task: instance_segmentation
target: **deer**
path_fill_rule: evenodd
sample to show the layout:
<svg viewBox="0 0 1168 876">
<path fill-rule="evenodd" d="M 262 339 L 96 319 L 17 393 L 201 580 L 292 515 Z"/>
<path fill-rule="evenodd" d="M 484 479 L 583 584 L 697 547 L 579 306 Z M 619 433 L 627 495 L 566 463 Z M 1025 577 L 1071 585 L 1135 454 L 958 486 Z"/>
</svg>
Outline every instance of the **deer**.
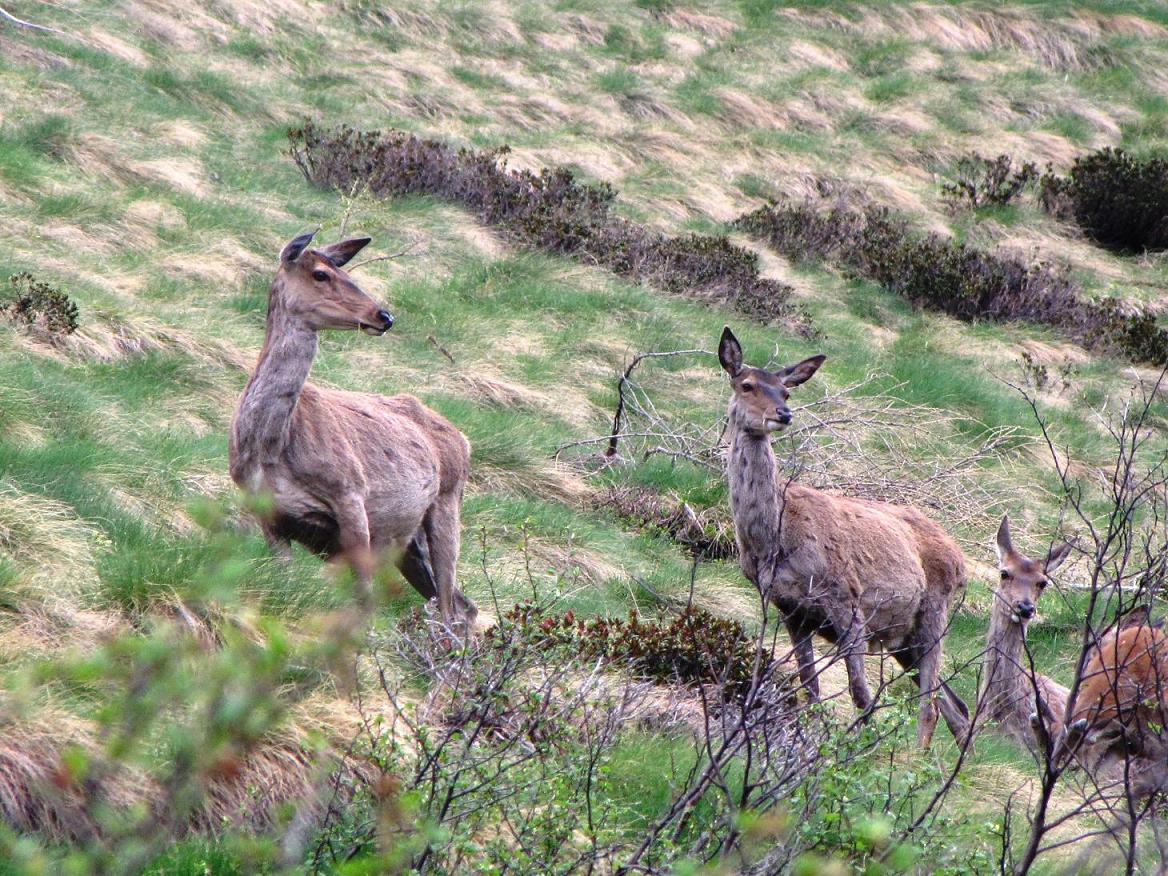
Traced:
<svg viewBox="0 0 1168 876">
<path fill-rule="evenodd" d="M 230 430 L 229 457 L 231 479 L 248 495 L 266 497 L 267 510 L 259 515 L 263 535 L 275 553 L 288 557 L 293 541 L 326 559 L 344 561 L 356 576 L 358 603 L 370 604 L 374 570 L 384 558 L 391 558 L 407 581 L 427 600 L 437 598 L 443 623 L 473 622 L 478 610 L 456 586 L 461 504 L 469 472 L 470 444 L 457 428 L 411 395 L 386 396 L 317 387 L 307 381 L 318 347 L 318 333 L 327 330 L 359 330 L 370 336 L 383 336 L 395 323 L 392 315 L 357 286 L 343 267 L 371 241 L 367 236 L 310 249 L 315 232 L 297 236 L 283 247 L 269 295 L 264 345 L 234 412 Z"/>
<path fill-rule="evenodd" d="M 1028 746 L 1034 742 L 1039 715 L 1045 724 L 1049 739 L 1056 739 L 1061 734 L 1069 690 L 1048 677 L 1032 671 L 1023 652 L 1029 624 L 1036 614 L 1037 603 L 1050 582 L 1049 576 L 1070 556 L 1072 545 L 1065 541 L 1053 546 L 1041 562 L 1025 557 L 1013 547 L 1008 516 L 1004 514 L 994 540 L 999 569 L 999 581 L 994 591 L 977 714 L 980 721 L 994 721 L 1003 733 Z"/>
<path fill-rule="evenodd" d="M 1128 790 L 1136 797 L 1146 797 L 1168 786 L 1168 637 L 1161 622 L 1152 622 L 1148 610 L 1140 607 L 1123 616 L 1090 647 L 1077 692 L 1070 708 L 1066 731 L 1060 742 L 1062 754 L 1072 756 L 1098 779 L 1128 774 Z"/>
<path fill-rule="evenodd" d="M 915 679 L 921 691 L 917 745 L 929 747 L 940 711 L 953 735 L 961 742 L 967 737 L 969 713 L 965 703 L 938 677 L 952 600 L 965 587 L 964 557 L 952 538 L 916 508 L 828 494 L 779 474 L 770 438 L 792 423 L 788 391 L 811 378 L 827 358 L 820 354 L 775 371 L 745 366 L 740 343 L 727 325 L 722 334 L 717 355 L 732 389 L 728 410 L 729 447 L 727 469 L 730 502 L 742 570 L 764 599 L 777 607 L 791 639 L 802 685 L 812 700 L 820 698 L 813 641 L 815 634 L 836 645 L 845 662 L 851 698 L 864 719 L 874 704 L 864 671 L 864 657 L 871 643 L 883 646 Z"/>
</svg>

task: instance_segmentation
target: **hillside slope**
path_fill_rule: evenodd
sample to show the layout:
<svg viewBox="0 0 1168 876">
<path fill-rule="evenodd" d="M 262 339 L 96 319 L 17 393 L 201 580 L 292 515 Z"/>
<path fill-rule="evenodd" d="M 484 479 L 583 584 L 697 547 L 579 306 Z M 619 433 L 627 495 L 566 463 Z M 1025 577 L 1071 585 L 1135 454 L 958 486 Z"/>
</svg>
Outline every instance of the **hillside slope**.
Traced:
<svg viewBox="0 0 1168 876">
<path fill-rule="evenodd" d="M 1085 473 L 1107 461 L 1108 441 L 1093 411 L 1118 403 L 1152 368 L 1090 353 L 1040 325 L 964 322 L 914 309 L 879 287 L 815 263 L 794 263 L 737 234 L 733 241 L 758 251 L 764 275 L 790 284 L 816 335 L 751 321 L 729 307 L 632 283 L 600 267 L 528 250 L 450 202 L 314 189 L 288 156 L 287 130 L 305 122 L 404 131 L 478 149 L 506 146 L 509 168 L 561 168 L 616 188 L 615 213 L 665 233 L 728 233 L 728 221 L 774 197 L 820 198 L 854 191 L 907 215 L 916 227 L 1066 267 L 1089 296 L 1122 298 L 1163 313 L 1168 269 L 1163 253 L 1108 254 L 1025 198 L 1010 206 L 954 214 L 939 187 L 962 155 L 1003 153 L 1063 171 L 1076 156 L 1105 144 L 1162 154 L 1168 135 L 1168 13 L 1145 3 L 865 3 L 792 7 L 758 0 L 687 5 L 666 0 L 529 3 L 225 1 L 183 6 L 155 1 L 24 3 L 4 8 L 61 34 L 0 25 L 0 280 L 25 271 L 63 291 L 79 306 L 79 330 L 67 336 L 0 318 L 0 654 L 15 727 L 55 727 L 45 758 L 58 758 L 65 739 L 95 739 L 109 691 L 96 681 L 40 676 L 42 661 L 95 653 L 123 638 L 148 640 L 175 617 L 222 639 L 272 622 L 302 643 L 347 602 L 346 585 L 303 553 L 287 568 L 271 561 L 227 476 L 226 426 L 263 339 L 267 289 L 283 242 L 316 226 L 325 242 L 347 233 L 372 235 L 374 261 L 353 274 L 399 321 L 384 339 L 337 333 L 324 337 L 312 379 L 353 390 L 414 393 L 455 422 L 474 446 L 460 572 L 466 591 L 493 615 L 534 594 L 580 616 L 654 615 L 687 600 L 758 629 L 759 601 L 731 558 L 698 563 L 666 533 L 617 512 L 607 490 L 632 486 L 726 524 L 726 488 L 711 461 L 728 392 L 712 352 L 723 324 L 731 323 L 753 361 L 786 363 L 823 351 L 828 364 L 801 392 L 808 423 L 827 419 L 805 444 L 779 444 L 821 485 L 922 505 L 965 547 L 975 579 L 948 644 L 950 666 L 963 667 L 981 651 L 995 569 L 988 545 L 1002 512 L 1010 512 L 1019 546 L 1038 554 L 1060 521 L 1057 487 L 1029 405 L 1007 382 L 1029 387 L 1058 441 Z M 278 726 L 295 741 L 317 732 L 340 748 L 360 724 L 350 690 L 324 675 L 299 691 Z M 698 351 L 641 363 L 634 376 L 652 420 L 621 449 L 628 464 L 599 471 L 598 454 L 611 428 L 619 377 L 637 352 Z M 977 811 L 993 812 L 1033 766 L 1022 753 L 992 745 L 977 754 L 958 793 Z M 1082 608 L 1074 596 L 1050 603 L 1032 635 L 1043 670 L 1066 681 Z M 420 601 L 401 592 L 378 623 L 386 630 Z M 231 585 L 220 609 L 207 596 L 216 575 Z M 927 769 L 954 756 L 950 740 L 940 740 Z M 956 686 L 972 696 L 975 673 L 964 667 Z M 645 455 L 660 444 L 701 457 Z"/>
</svg>

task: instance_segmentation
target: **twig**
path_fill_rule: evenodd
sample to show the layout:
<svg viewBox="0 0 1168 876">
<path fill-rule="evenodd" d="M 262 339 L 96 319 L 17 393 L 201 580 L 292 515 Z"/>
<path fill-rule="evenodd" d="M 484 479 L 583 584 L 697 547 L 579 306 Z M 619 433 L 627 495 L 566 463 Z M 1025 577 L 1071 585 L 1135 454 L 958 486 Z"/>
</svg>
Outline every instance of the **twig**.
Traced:
<svg viewBox="0 0 1168 876">
<path fill-rule="evenodd" d="M 350 272 L 359 268 L 373 263 L 397 259 L 407 256 L 421 244 L 421 241 L 414 241 L 407 247 L 397 252 L 364 260 L 353 265 L 349 269 Z"/>
<path fill-rule="evenodd" d="M 455 364 L 455 359 L 451 353 L 443 346 L 438 341 L 433 334 L 426 336 L 426 340 L 433 346 L 445 357 L 453 364 Z"/>
</svg>

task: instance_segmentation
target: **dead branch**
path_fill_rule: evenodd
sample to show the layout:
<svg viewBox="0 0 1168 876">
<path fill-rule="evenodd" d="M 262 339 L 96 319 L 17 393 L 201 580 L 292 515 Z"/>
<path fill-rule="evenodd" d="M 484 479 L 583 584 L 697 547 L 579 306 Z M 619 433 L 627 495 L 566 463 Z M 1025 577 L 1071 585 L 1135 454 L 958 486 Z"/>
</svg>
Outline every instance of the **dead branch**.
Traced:
<svg viewBox="0 0 1168 876">
<path fill-rule="evenodd" d="M 3 20 L 19 28 L 32 30 L 42 32 L 52 33 L 64 36 L 71 36 L 71 34 L 53 27 L 37 24 L 21 19 L 8 12 L 5 8 L 0 7 L 0 20 Z"/>
</svg>

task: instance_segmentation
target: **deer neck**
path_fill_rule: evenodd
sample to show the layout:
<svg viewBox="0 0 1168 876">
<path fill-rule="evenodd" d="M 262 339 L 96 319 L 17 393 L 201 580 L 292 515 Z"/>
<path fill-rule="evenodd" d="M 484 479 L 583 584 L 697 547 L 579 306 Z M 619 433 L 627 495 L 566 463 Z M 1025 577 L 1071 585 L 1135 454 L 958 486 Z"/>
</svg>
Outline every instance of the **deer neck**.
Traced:
<svg viewBox="0 0 1168 876">
<path fill-rule="evenodd" d="M 318 348 L 316 332 L 301 320 L 291 315 L 273 294 L 269 307 L 265 341 L 256 367 L 245 389 L 236 413 L 234 435 L 242 469 L 254 470 L 276 463 L 288 442 L 293 414 L 305 384 Z"/>
<path fill-rule="evenodd" d="M 1029 669 L 1025 664 L 1024 645 L 1026 632 L 1024 625 L 1011 620 L 1012 611 L 1007 600 L 995 595 L 987 639 L 984 691 L 988 718 L 1000 721 L 1008 720 L 1017 708 L 1031 709 L 1033 705 L 1033 695 L 1028 680 Z"/>
<path fill-rule="evenodd" d="M 737 533 L 744 546 L 760 557 L 777 548 L 779 528 L 785 505 L 784 489 L 780 488 L 777 477 L 777 466 L 769 435 L 749 432 L 738 426 L 731 415 L 731 439 L 728 466 L 728 482 L 731 507 Z"/>
</svg>

